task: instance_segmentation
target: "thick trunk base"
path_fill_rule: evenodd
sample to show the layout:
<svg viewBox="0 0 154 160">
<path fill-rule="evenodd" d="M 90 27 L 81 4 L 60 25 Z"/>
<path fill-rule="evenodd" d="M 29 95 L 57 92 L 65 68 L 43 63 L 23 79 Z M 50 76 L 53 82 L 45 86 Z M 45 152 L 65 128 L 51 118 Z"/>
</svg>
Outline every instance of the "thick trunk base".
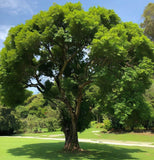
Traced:
<svg viewBox="0 0 154 160">
<path fill-rule="evenodd" d="M 72 132 L 72 130 L 67 130 L 67 132 L 65 132 L 65 140 L 64 151 L 69 152 L 78 152 L 83 150 L 81 149 L 78 141 L 78 139 L 77 132 Z"/>
<path fill-rule="evenodd" d="M 77 152 L 82 151 L 79 145 L 78 139 L 77 126 L 77 117 L 74 111 L 73 113 L 71 110 L 70 115 L 71 115 L 70 120 L 67 120 L 64 124 L 63 122 L 64 126 L 63 124 L 63 129 L 62 129 L 65 135 L 65 140 L 64 151 L 69 152 Z"/>
<path fill-rule="evenodd" d="M 65 152 L 78 152 L 82 151 L 82 150 L 79 145 L 80 144 L 76 144 L 70 143 L 69 144 L 65 144 L 64 149 Z"/>
</svg>

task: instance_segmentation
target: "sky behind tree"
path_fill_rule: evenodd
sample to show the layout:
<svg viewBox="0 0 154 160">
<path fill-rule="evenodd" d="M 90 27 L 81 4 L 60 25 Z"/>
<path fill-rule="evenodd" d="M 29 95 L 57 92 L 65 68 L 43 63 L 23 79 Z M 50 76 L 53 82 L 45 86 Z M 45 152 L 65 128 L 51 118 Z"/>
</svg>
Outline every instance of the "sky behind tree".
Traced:
<svg viewBox="0 0 154 160">
<path fill-rule="evenodd" d="M 0 50 L 3 46 L 3 42 L 5 39 L 10 28 L 11 27 L 15 26 L 18 24 L 25 23 L 25 21 L 32 18 L 32 16 L 38 13 L 42 10 L 48 10 L 49 7 L 55 2 L 58 4 L 63 5 L 67 2 L 77 3 L 79 0 L 0 0 Z M 119 16 L 124 22 L 129 21 L 140 24 L 142 22 L 142 18 L 141 16 L 143 13 L 144 9 L 147 4 L 151 2 L 154 3 L 154 0 L 80 0 L 82 4 L 84 9 L 87 10 L 92 6 L 99 6 L 104 7 L 108 9 L 113 9 Z"/>
</svg>

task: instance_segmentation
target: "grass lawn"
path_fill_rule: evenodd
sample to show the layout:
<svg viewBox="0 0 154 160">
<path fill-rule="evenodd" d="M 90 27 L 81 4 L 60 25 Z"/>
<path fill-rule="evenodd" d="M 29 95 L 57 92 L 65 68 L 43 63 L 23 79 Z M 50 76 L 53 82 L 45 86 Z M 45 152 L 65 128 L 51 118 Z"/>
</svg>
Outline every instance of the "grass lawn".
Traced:
<svg viewBox="0 0 154 160">
<path fill-rule="evenodd" d="M 82 133 L 78 133 L 79 138 L 95 140 L 98 139 L 118 140 L 123 141 L 129 141 L 146 142 L 152 142 L 154 145 L 154 134 L 140 133 L 132 133 L 134 132 L 120 134 L 112 133 L 101 133 L 101 129 L 99 128 L 90 128 L 88 129 L 87 129 L 83 132 Z M 57 132 L 40 133 L 27 133 L 16 135 L 19 136 L 26 136 L 43 137 L 45 138 L 52 137 L 54 138 L 54 134 L 56 138 L 64 138 L 64 136 L 62 136 L 63 132 L 59 131 L 55 131 Z M 58 135 L 60 136 L 57 136 Z"/>
<path fill-rule="evenodd" d="M 150 134 L 142 133 L 144 134 L 138 133 L 132 133 L 134 132 L 128 133 L 119 134 L 113 133 L 103 133 L 99 132 L 102 130 L 99 128 L 91 128 L 87 129 L 83 132 L 82 133 L 78 133 L 79 138 L 95 140 L 98 139 L 103 139 L 101 140 L 105 139 L 112 140 L 129 141 L 146 142 L 152 142 L 154 145 L 154 134 Z M 64 136 L 60 136 L 60 135 L 64 133 L 60 131 L 56 131 L 58 132 L 39 133 L 32 133 L 20 134 L 20 136 L 26 136 L 43 137 L 45 138 L 50 137 L 54 137 L 54 134 L 56 136 L 55 137 L 60 138 L 64 138 Z M 59 135 L 58 137 L 56 135 Z M 98 132 L 95 132 L 96 131 Z"/>
<path fill-rule="evenodd" d="M 154 143 L 154 134 L 140 133 L 132 133 L 134 132 L 119 134 L 113 133 L 109 133 L 93 132 L 96 131 L 101 131 L 101 129 L 98 129 L 90 128 L 86 130 L 82 133 L 79 133 L 79 138 L 92 139 L 105 139 L 114 140 L 129 141 L 145 142 L 150 142 Z"/>
<path fill-rule="evenodd" d="M 116 146 L 100 144 L 83 143 L 79 143 L 82 149 L 86 150 L 80 153 L 64 153 L 62 150 L 64 143 L 65 142 L 47 140 L 31 139 L 18 138 L 8 137 L 0 137 L 0 159 L 3 160 L 31 160 L 29 159 L 38 160 L 86 160 L 90 159 L 95 160 L 126 160 L 131 159 L 148 160 L 152 160 L 154 156 L 154 148 L 136 147 Z"/>
<path fill-rule="evenodd" d="M 61 131 L 54 131 L 56 132 L 51 132 L 37 133 L 29 133 L 17 134 L 14 136 L 28 136 L 41 137 L 45 137 L 43 138 L 47 137 L 51 137 L 49 136 L 54 137 L 54 135 L 60 135 L 64 133 Z"/>
</svg>

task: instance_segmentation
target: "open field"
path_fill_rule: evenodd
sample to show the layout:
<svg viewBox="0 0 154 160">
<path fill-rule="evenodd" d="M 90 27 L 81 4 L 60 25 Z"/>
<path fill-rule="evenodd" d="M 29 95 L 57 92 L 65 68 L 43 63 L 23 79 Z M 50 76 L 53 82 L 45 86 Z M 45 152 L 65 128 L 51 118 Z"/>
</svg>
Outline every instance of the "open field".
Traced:
<svg viewBox="0 0 154 160">
<path fill-rule="evenodd" d="M 31 159 L 36 160 L 74 160 L 78 159 L 85 160 L 91 159 L 96 160 L 118 160 L 122 159 L 125 160 L 132 159 L 147 160 L 151 160 L 154 156 L 154 148 L 136 147 L 116 146 L 100 144 L 84 143 L 80 143 L 81 147 L 85 150 L 83 152 L 79 153 L 64 153 L 62 150 L 64 143 L 65 142 L 47 140 L 33 139 L 16 138 L 10 137 L 0 137 L 0 159 L 5 160 L 27 160 Z"/>
<path fill-rule="evenodd" d="M 114 133 L 101 133 L 101 129 L 99 128 L 90 128 L 88 129 L 87 129 L 83 132 L 82 133 L 78 133 L 79 138 L 85 139 L 98 140 L 96 139 L 112 140 L 129 141 L 146 142 L 152 142 L 154 145 L 154 134 L 148 133 L 135 133 L 133 132 L 120 134 Z M 19 134 L 19 136 L 31 136 L 36 137 L 53 138 L 55 137 L 60 138 L 64 138 L 63 132 L 59 131 L 55 132 L 41 133 L 33 133 Z"/>
<path fill-rule="evenodd" d="M 80 146 L 85 150 L 80 153 L 67 153 L 63 152 L 64 141 L 46 139 L 24 138 L 13 137 L 9 137 L 0 137 L 0 159 L 5 160 L 30 160 L 28 159 L 39 160 L 76 160 L 78 159 L 85 160 L 91 159 L 96 160 L 119 160 L 121 159 L 126 160 L 130 159 L 147 160 L 152 160 L 154 156 L 154 148 L 150 147 L 145 147 L 114 145 L 102 144 L 94 143 L 80 142 Z M 128 133 L 119 134 L 113 133 L 108 134 L 106 133 L 100 133 L 101 129 L 95 128 L 90 128 L 79 134 L 79 138 L 82 139 L 96 140 L 106 141 L 110 140 L 111 141 L 120 141 L 126 144 L 128 141 L 143 142 L 151 142 L 154 146 L 154 134 L 148 133 L 132 133 L 134 132 Z M 56 132 L 42 133 L 32 133 L 20 134 L 21 137 L 30 136 L 44 138 L 64 138 L 61 131 Z"/>
</svg>

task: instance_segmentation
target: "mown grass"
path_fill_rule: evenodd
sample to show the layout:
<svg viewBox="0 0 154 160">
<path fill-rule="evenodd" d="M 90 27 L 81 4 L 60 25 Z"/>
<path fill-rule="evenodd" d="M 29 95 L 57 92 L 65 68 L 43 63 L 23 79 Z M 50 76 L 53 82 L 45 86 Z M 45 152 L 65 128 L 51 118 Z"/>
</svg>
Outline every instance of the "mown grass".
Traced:
<svg viewBox="0 0 154 160">
<path fill-rule="evenodd" d="M 79 138 L 95 140 L 100 139 L 111 140 L 130 141 L 145 142 L 149 142 L 154 143 L 154 134 L 138 133 L 131 132 L 129 133 L 103 133 L 101 132 L 101 128 L 91 128 L 87 129 L 83 132 L 82 133 L 78 133 Z M 55 131 L 57 132 L 40 133 L 31 133 L 19 134 L 17 135 L 23 136 L 27 136 L 42 137 L 47 138 L 51 137 L 64 138 L 64 134 L 62 137 L 61 135 L 64 133 L 60 131 Z M 60 136 L 56 136 L 56 135 L 60 135 Z"/>
<path fill-rule="evenodd" d="M 0 159 L 3 160 L 31 160 L 29 159 L 38 160 L 87 160 L 91 159 L 92 160 L 126 160 L 131 159 L 148 160 L 152 160 L 154 156 L 154 149 L 152 148 L 136 147 L 116 146 L 100 144 L 82 143 L 80 143 L 81 147 L 85 150 L 83 152 L 77 153 L 69 153 L 63 152 L 62 147 L 63 149 L 64 142 L 56 141 L 45 140 L 33 139 L 18 138 L 8 137 L 0 137 Z"/>
<path fill-rule="evenodd" d="M 63 132 L 61 131 L 56 131 L 54 132 L 46 132 L 42 133 L 44 132 L 40 133 L 29 133 L 17 134 L 14 136 L 30 136 L 39 137 L 37 136 L 42 137 L 50 137 L 51 136 L 63 134 Z"/>
<path fill-rule="evenodd" d="M 129 133 L 103 133 L 102 134 L 101 129 L 94 130 L 96 129 L 92 128 L 86 130 L 82 133 L 79 133 L 79 138 L 94 139 L 106 139 L 113 140 L 128 141 L 146 142 L 154 142 L 154 134 L 138 133 L 131 132 Z M 95 131 L 101 131 L 99 132 L 93 132 Z"/>
</svg>

